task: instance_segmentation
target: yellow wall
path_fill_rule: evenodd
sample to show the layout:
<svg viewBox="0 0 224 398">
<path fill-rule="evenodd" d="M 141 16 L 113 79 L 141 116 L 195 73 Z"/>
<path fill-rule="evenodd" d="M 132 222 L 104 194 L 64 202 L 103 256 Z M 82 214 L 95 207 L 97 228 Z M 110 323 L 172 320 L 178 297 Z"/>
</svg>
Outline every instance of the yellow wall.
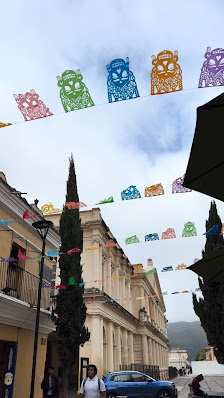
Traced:
<svg viewBox="0 0 224 398">
<path fill-rule="evenodd" d="M 0 340 L 17 343 L 18 346 L 17 355 L 15 377 L 13 393 L 13 398 L 28 398 L 30 394 L 30 388 L 32 368 L 33 353 L 34 337 L 34 331 L 29 330 L 6 325 L 0 323 Z M 42 391 L 40 387 L 40 383 L 43 377 L 44 373 L 44 369 L 46 357 L 46 351 L 47 345 L 41 345 L 41 338 L 45 336 L 47 341 L 47 337 L 44 333 L 39 333 L 37 354 L 36 371 L 35 385 L 34 398 L 42 398 Z"/>
</svg>

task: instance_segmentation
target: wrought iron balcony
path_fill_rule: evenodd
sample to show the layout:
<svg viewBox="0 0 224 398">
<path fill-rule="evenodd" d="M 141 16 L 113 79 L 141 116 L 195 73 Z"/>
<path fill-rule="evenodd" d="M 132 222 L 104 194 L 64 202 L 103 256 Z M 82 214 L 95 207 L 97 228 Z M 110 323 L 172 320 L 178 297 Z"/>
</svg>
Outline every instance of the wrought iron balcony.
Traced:
<svg viewBox="0 0 224 398">
<path fill-rule="evenodd" d="M 19 267 L 16 262 L 11 263 L 5 262 L 0 262 L 0 292 L 5 294 L 11 297 L 18 299 L 31 305 L 32 306 L 37 306 L 38 292 L 39 281 L 39 277 L 36 276 Z M 44 281 L 45 285 L 49 285 L 49 288 L 45 287 L 42 288 L 41 304 L 41 308 L 46 309 L 50 307 L 50 283 Z"/>
</svg>

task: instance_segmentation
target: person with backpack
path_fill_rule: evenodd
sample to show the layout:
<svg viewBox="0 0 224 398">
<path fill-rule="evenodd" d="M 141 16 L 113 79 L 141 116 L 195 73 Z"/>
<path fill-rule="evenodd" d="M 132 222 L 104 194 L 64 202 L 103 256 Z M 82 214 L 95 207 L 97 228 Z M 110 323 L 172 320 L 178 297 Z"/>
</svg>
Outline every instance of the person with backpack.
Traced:
<svg viewBox="0 0 224 398">
<path fill-rule="evenodd" d="M 84 380 L 82 382 L 80 390 L 80 397 L 83 398 L 106 398 L 106 391 L 105 386 L 103 380 L 102 380 L 96 376 L 97 374 L 97 367 L 94 365 L 90 364 L 87 368 L 87 373 L 88 377 Z"/>
</svg>

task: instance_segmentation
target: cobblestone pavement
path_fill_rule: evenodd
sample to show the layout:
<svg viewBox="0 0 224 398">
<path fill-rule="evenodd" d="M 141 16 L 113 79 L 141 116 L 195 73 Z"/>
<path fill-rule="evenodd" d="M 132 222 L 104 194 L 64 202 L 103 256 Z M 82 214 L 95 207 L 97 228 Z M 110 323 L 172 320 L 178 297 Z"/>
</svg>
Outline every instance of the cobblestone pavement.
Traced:
<svg viewBox="0 0 224 398">
<path fill-rule="evenodd" d="M 201 388 L 203 391 L 207 392 L 211 391 L 216 392 L 224 392 L 224 376 L 205 376 L 203 381 L 200 382 Z M 178 398 L 187 398 L 190 390 L 188 384 L 193 381 L 193 376 L 191 375 L 189 376 L 180 376 L 172 380 L 175 384 L 177 388 L 178 392 Z"/>
</svg>

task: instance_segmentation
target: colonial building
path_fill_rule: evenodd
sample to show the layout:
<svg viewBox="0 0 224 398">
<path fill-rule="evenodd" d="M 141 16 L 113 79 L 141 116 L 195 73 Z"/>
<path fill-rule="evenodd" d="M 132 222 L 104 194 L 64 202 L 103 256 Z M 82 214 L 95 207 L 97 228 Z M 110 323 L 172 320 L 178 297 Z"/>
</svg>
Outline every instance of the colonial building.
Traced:
<svg viewBox="0 0 224 398">
<path fill-rule="evenodd" d="M 108 372 L 132 368 L 145 370 L 159 369 L 161 378 L 168 378 L 168 344 L 164 302 L 157 273 L 147 275 L 141 264 L 132 265 L 119 245 L 106 248 L 105 245 L 108 240 L 118 243 L 102 218 L 99 208 L 89 210 L 80 211 L 81 222 L 83 230 L 83 251 L 82 255 L 83 273 L 83 279 L 86 283 L 85 287 L 84 298 L 87 308 L 86 324 L 91 334 L 90 340 L 80 349 L 80 382 L 86 374 L 83 369 L 89 362 L 97 365 L 99 377 Z M 45 214 L 45 218 L 52 221 L 56 229 L 59 228 L 60 215 L 54 212 L 53 208 Z M 52 356 L 52 362 L 57 363 L 56 352 L 51 348 Z M 146 270 L 153 269 L 151 262 Z M 75 378 L 75 374 L 71 374 L 71 380 Z M 60 285 L 60 279 L 56 282 Z"/>
<path fill-rule="evenodd" d="M 217 360 L 214 354 L 214 348 L 212 347 L 209 347 L 205 348 L 206 361 L 217 361 Z"/>
<path fill-rule="evenodd" d="M 19 249 L 23 256 L 36 257 L 41 254 L 42 241 L 37 232 L 32 226 L 32 222 L 43 220 L 42 216 L 35 205 L 31 206 L 17 191 L 8 184 L 4 174 L 0 172 L 0 396 L 11 396 L 11 391 L 14 398 L 24 398 L 30 395 L 31 376 L 34 345 L 34 334 L 36 317 L 37 291 L 39 283 L 39 259 L 32 260 L 28 259 L 24 260 L 18 259 Z M 37 353 L 35 388 L 34 394 L 35 398 L 42 398 L 40 384 L 43 377 L 46 358 L 47 337 L 55 328 L 51 320 L 51 313 L 49 313 L 51 282 L 53 267 L 57 265 L 46 257 L 44 267 L 44 286 L 42 293 Z M 46 242 L 46 251 L 55 250 L 60 246 L 60 236 L 54 229 L 50 227 Z M 29 215 L 36 215 L 36 218 L 23 219 L 23 213 L 28 210 Z M 16 220 L 16 222 L 5 222 L 9 220 Z M 10 389 L 10 394 L 6 389 Z"/>
<path fill-rule="evenodd" d="M 182 368 L 182 367 L 186 368 L 189 363 L 187 351 L 179 348 L 174 348 L 169 351 L 169 366 L 176 367 L 178 370 Z"/>
</svg>

